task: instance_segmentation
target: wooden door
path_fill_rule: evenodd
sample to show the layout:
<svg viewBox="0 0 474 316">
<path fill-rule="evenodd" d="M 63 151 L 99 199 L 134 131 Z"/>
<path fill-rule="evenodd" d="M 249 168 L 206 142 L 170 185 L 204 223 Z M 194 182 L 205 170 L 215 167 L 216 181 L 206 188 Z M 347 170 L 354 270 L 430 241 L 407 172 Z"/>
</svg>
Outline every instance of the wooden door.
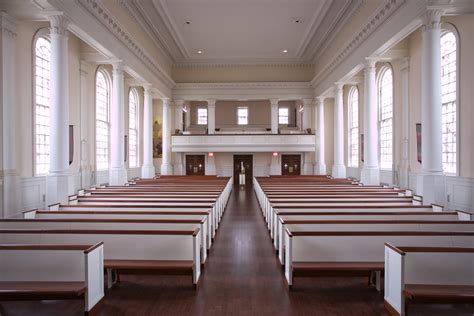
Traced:
<svg viewBox="0 0 474 316">
<path fill-rule="evenodd" d="M 282 161 L 281 165 L 282 175 L 300 175 L 301 173 L 301 156 L 299 155 L 282 155 Z"/>
<path fill-rule="evenodd" d="M 253 156 L 251 155 L 234 155 L 234 184 L 239 184 L 239 175 L 241 171 L 242 163 L 245 170 L 245 179 L 246 185 L 250 184 L 251 185 L 252 184 L 253 174 Z"/>
<path fill-rule="evenodd" d="M 205 156 L 203 155 L 186 155 L 186 175 L 205 175 Z"/>
</svg>

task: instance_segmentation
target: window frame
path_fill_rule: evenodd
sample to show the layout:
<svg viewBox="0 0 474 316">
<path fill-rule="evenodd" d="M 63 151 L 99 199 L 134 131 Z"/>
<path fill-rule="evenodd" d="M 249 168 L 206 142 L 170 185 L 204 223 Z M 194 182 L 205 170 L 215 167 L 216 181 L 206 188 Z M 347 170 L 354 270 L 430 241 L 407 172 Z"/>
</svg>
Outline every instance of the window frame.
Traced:
<svg viewBox="0 0 474 316">
<path fill-rule="evenodd" d="M 140 152 L 139 148 L 140 140 L 140 132 L 139 134 L 140 126 L 140 101 L 138 92 L 136 88 L 133 87 L 129 89 L 128 100 L 128 158 L 129 168 L 136 168 L 140 167 Z M 129 126 L 131 126 L 130 122 L 131 122 L 130 116 L 131 102 L 131 98 L 132 94 L 135 99 L 136 103 L 135 105 L 136 109 L 135 116 L 135 128 L 133 129 Z M 137 164 L 132 165 L 131 152 L 132 154 L 132 142 L 131 131 L 135 131 L 136 135 L 136 139 L 135 148 L 136 155 L 135 159 Z"/>
<path fill-rule="evenodd" d="M 237 118 L 237 125 L 240 126 L 245 126 L 249 125 L 249 107 L 247 106 L 237 106 L 237 110 L 236 114 Z M 246 115 L 245 117 L 246 121 L 245 123 L 241 123 L 240 121 L 239 110 L 246 110 Z"/>
<path fill-rule="evenodd" d="M 209 121 L 209 116 L 208 118 L 209 111 L 207 107 L 198 107 L 196 111 L 196 124 L 200 126 L 207 126 Z M 200 117 L 201 117 L 199 113 L 201 110 L 205 111 L 206 115 L 205 114 L 206 122 L 204 123 L 200 122 Z"/>
<path fill-rule="evenodd" d="M 462 149 L 461 148 L 460 117 L 461 110 L 460 106 L 461 102 L 460 85 L 460 38 L 459 33 L 457 29 L 453 24 L 444 22 L 441 25 L 441 32 L 440 41 L 442 36 L 449 32 L 453 33 L 455 37 L 456 41 L 456 103 L 456 142 L 456 162 L 455 173 L 448 173 L 444 172 L 444 166 L 442 161 L 443 173 L 447 176 L 459 176 L 460 172 L 460 158 Z M 441 101 L 441 107 L 443 104 Z M 440 54 L 441 57 L 441 51 Z"/>
<path fill-rule="evenodd" d="M 278 107 L 278 124 L 281 125 L 289 125 L 289 107 L 287 106 L 281 106 L 283 107 Z M 285 116 L 283 116 L 280 114 L 280 110 L 286 110 L 287 113 L 286 114 L 286 123 L 282 123 L 281 120 L 282 116 L 284 118 Z"/>
<path fill-rule="evenodd" d="M 395 115 L 394 106 L 394 93 L 395 95 L 394 82 L 395 84 L 393 67 L 389 63 L 385 63 L 380 69 L 377 76 L 377 83 L 376 87 L 377 91 L 377 99 L 378 121 L 378 125 L 379 145 L 378 152 L 379 168 L 380 170 L 393 171 L 394 169 L 394 151 L 395 145 L 394 136 Z M 391 113 L 392 111 L 391 120 L 391 130 L 390 128 L 391 136 L 391 165 L 389 168 L 385 167 L 382 167 L 382 148 L 381 117 L 382 113 L 381 108 L 382 99 L 381 101 L 382 88 L 381 84 L 387 71 L 391 72 L 392 79 L 392 83 L 391 90 L 392 97 Z"/>
<path fill-rule="evenodd" d="M 94 78 L 94 163 L 96 171 L 106 171 L 110 169 L 111 137 L 111 132 L 110 128 L 112 93 L 112 79 L 108 71 L 101 65 L 97 67 Z M 108 94 L 108 98 L 107 125 L 108 129 L 107 152 L 107 168 L 99 168 L 97 160 L 97 98 L 97 77 L 100 71 L 103 75 L 107 85 Z"/>
<path fill-rule="evenodd" d="M 36 45 L 39 39 L 44 38 L 51 43 L 50 34 L 48 28 L 39 28 L 34 35 L 32 41 L 32 52 L 31 56 L 32 60 L 32 124 L 32 133 L 31 131 L 32 139 L 32 150 L 33 154 L 32 165 L 33 177 L 43 177 L 49 174 L 50 163 L 48 161 L 48 171 L 45 173 L 38 173 L 37 162 L 37 157 L 36 126 L 37 118 L 36 87 L 36 49 Z M 49 108 L 51 107 L 51 99 L 50 101 Z M 51 75 L 51 68 L 50 73 Z M 50 123 L 49 128 L 50 130 Z"/>
<path fill-rule="evenodd" d="M 348 95 L 348 114 L 347 118 L 348 134 L 347 133 L 348 141 L 348 167 L 358 168 L 360 164 L 360 146 L 359 135 L 360 131 L 359 127 L 360 119 L 360 96 L 358 87 L 359 86 L 355 85 L 350 88 Z M 353 118 L 354 96 L 357 93 L 357 122 L 356 126 L 353 125 L 352 116 Z M 352 161 L 353 156 L 352 155 L 352 146 L 357 145 L 357 153 L 355 161 Z M 352 134 L 353 130 L 357 130 L 354 144 L 352 142 Z"/>
</svg>

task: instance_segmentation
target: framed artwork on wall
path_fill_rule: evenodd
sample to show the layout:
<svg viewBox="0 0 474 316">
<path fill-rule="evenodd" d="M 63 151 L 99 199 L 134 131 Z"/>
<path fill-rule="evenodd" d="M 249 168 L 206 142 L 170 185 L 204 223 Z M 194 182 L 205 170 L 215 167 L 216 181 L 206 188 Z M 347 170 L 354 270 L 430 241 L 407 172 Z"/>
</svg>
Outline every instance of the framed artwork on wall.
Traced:
<svg viewBox="0 0 474 316">
<path fill-rule="evenodd" d="M 73 125 L 69 125 L 69 165 L 71 165 L 73 161 L 74 157 L 74 127 Z"/>
<path fill-rule="evenodd" d="M 417 150 L 417 159 L 420 164 L 422 163 L 422 136 L 421 127 L 421 123 L 417 123 L 416 126 L 416 132 Z"/>
</svg>

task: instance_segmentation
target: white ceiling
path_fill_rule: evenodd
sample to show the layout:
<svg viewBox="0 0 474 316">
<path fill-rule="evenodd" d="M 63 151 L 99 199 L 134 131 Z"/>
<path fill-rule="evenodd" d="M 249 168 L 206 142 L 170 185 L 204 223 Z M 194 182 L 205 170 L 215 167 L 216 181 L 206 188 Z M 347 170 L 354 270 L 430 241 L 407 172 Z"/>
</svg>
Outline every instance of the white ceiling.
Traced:
<svg viewBox="0 0 474 316">
<path fill-rule="evenodd" d="M 315 24 L 319 23 L 330 4 L 334 0 L 153 0 L 154 7 L 164 21 L 183 56 L 184 62 L 256 62 L 260 61 L 273 62 L 299 62 L 301 52 Z M 187 26 L 186 21 L 192 23 Z M 286 54 L 282 50 L 289 50 Z M 202 54 L 196 53 L 202 50 Z"/>
</svg>

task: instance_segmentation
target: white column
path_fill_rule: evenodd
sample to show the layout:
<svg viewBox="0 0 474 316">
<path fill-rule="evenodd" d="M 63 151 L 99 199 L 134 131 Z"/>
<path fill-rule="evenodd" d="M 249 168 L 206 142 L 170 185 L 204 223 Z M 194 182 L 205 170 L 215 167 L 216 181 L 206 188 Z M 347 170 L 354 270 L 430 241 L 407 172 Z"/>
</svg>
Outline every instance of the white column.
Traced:
<svg viewBox="0 0 474 316">
<path fill-rule="evenodd" d="M 174 100 L 173 102 L 175 106 L 174 105 L 175 123 L 175 129 L 179 129 L 182 132 L 184 130 L 183 117 L 183 110 L 185 105 L 185 101 L 183 100 Z"/>
<path fill-rule="evenodd" d="M 367 59 L 367 60 L 364 72 L 364 90 L 365 94 L 364 115 L 364 164 L 361 173 L 361 182 L 366 185 L 377 185 L 380 183 L 379 176 L 379 154 L 378 115 L 376 84 L 376 79 L 375 75 L 376 70 L 375 66 L 376 62 L 374 59 Z"/>
<path fill-rule="evenodd" d="M 315 111 L 316 117 L 315 121 L 316 123 L 316 156 L 317 162 L 314 168 L 314 174 L 319 175 L 326 175 L 325 152 L 325 129 L 324 122 L 325 124 L 324 113 L 324 105 L 325 97 L 321 96 L 316 99 L 317 103 L 317 111 Z"/>
<path fill-rule="evenodd" d="M 69 192 L 69 179 L 68 175 L 69 161 L 69 85 L 68 58 L 68 33 L 67 28 L 69 23 L 62 13 L 55 13 L 48 16 L 50 23 L 51 55 L 51 79 L 50 83 L 51 95 L 50 118 L 50 168 L 47 180 L 47 204 L 56 203 L 66 203 L 68 195 L 74 192 Z"/>
<path fill-rule="evenodd" d="M 272 152 L 272 157 L 270 167 L 270 175 L 281 175 L 281 169 L 280 158 L 281 154 L 278 153 L 275 157 Z"/>
<path fill-rule="evenodd" d="M 420 177 L 418 177 L 417 194 L 423 195 L 425 204 L 434 203 L 444 204 L 445 200 L 445 179 L 443 175 L 442 162 L 442 133 L 441 78 L 440 35 L 441 35 L 440 20 L 443 11 L 436 9 L 428 9 L 422 16 L 423 23 L 422 30 L 422 54 L 421 58 L 422 62 L 421 79 L 421 117 L 422 131 L 421 135 L 422 145 L 422 171 Z"/>
<path fill-rule="evenodd" d="M 153 162 L 153 118 L 152 95 L 152 89 L 151 85 L 144 85 L 144 104 L 143 127 L 143 164 L 141 172 L 141 178 L 154 178 L 155 174 L 155 168 Z"/>
<path fill-rule="evenodd" d="M 271 130 L 272 134 L 278 134 L 278 99 L 272 99 L 270 100 L 271 104 Z"/>
<path fill-rule="evenodd" d="M 171 139 L 170 132 L 170 99 L 166 98 L 162 98 L 163 108 L 163 116 L 162 123 L 163 121 L 162 128 L 163 128 L 162 133 L 162 158 L 161 171 L 161 175 L 171 175 L 173 174 L 172 170 L 172 166 L 170 161 L 171 157 L 171 148 L 170 143 Z"/>
<path fill-rule="evenodd" d="M 89 144 L 89 139 L 88 135 L 89 127 L 88 123 L 89 121 L 88 115 L 89 111 L 89 105 L 88 98 L 89 100 L 88 85 L 88 77 L 90 66 L 90 64 L 82 60 L 80 62 L 80 132 L 80 164 L 81 184 L 81 188 L 89 188 L 91 185 L 91 173 L 92 169 L 89 162 L 88 148 Z"/>
<path fill-rule="evenodd" d="M 125 115 L 124 96 L 124 77 L 123 62 L 118 61 L 113 63 L 112 94 L 112 98 L 110 118 L 111 132 L 111 165 L 109 171 L 109 185 L 124 185 L 128 180 L 124 160 L 124 128 L 125 124 L 124 119 Z"/>
<path fill-rule="evenodd" d="M 215 134 L 215 126 L 216 128 L 215 121 L 215 108 L 216 100 L 214 100 L 210 99 L 209 101 L 208 99 L 208 134 Z"/>
<path fill-rule="evenodd" d="M 2 11 L 0 14 L 0 25 L 1 29 L 0 38 L 1 72 L 0 85 L 2 100 L 0 107 L 1 111 L 0 115 L 1 129 L 0 149 L 2 153 L 0 160 L 3 160 L 3 167 L 0 163 L 0 182 L 3 182 L 3 192 L 0 192 L 0 199 L 3 194 L 3 200 L 0 206 L 0 218 L 4 218 L 11 217 L 18 214 L 21 210 L 20 183 L 20 179 L 17 168 L 18 155 L 17 154 L 17 127 L 18 108 L 15 98 L 15 53 L 16 21 L 11 17 Z"/>
<path fill-rule="evenodd" d="M 185 131 L 189 131 L 189 129 L 191 125 L 191 106 L 190 102 L 185 102 L 186 111 L 185 114 Z"/>
<path fill-rule="evenodd" d="M 216 175 L 216 170 L 215 159 L 214 155 L 211 156 L 207 155 L 207 162 L 205 170 L 205 175 Z"/>
<path fill-rule="evenodd" d="M 408 188 L 409 184 L 409 117 L 409 59 L 408 57 L 401 60 L 401 73 L 402 95 L 402 154 L 400 168 L 400 177 L 399 186 L 403 188 Z"/>
<path fill-rule="evenodd" d="M 344 162 L 344 136 L 343 103 L 343 83 L 336 83 L 335 88 L 334 120 L 334 164 L 332 170 L 332 176 L 336 178 L 346 178 L 346 168 Z"/>
<path fill-rule="evenodd" d="M 304 99 L 302 100 L 303 108 L 303 116 L 302 128 L 306 133 L 306 129 L 311 128 L 311 121 L 312 103 L 312 99 Z"/>
</svg>

